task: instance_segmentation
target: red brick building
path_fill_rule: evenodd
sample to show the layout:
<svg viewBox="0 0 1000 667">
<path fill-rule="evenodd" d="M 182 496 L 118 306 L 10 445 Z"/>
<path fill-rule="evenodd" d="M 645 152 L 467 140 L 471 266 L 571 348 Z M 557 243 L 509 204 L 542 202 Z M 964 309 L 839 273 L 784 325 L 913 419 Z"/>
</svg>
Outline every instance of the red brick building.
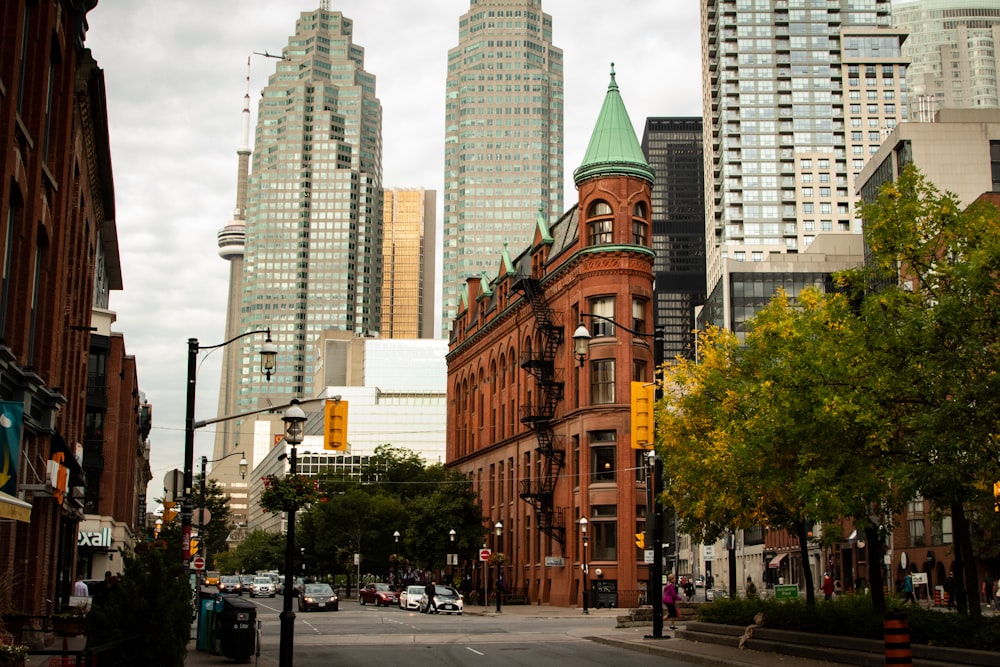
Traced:
<svg viewBox="0 0 1000 667">
<path fill-rule="evenodd" d="M 634 535 L 644 529 L 646 489 L 643 451 L 630 448 L 630 382 L 653 380 L 653 259 L 650 197 L 654 174 L 644 157 L 612 73 L 609 88 L 582 165 L 574 173 L 579 202 L 552 224 L 539 215 L 533 244 L 513 258 L 503 250 L 497 276 L 469 278 L 449 344 L 447 463 L 467 475 L 480 497 L 488 546 L 508 556 L 502 567 L 507 587 L 517 598 L 559 605 L 582 605 L 583 563 L 588 562 L 592 605 L 634 605 L 648 575 Z M 585 359 L 574 355 L 573 332 L 584 322 L 592 336 Z M 578 520 L 588 518 L 586 555 Z M 500 522 L 503 536 L 496 536 L 492 527 Z"/>
<path fill-rule="evenodd" d="M 4 474 L 0 483 L 0 575 L 10 586 L 0 592 L 14 608 L 30 614 L 55 613 L 68 598 L 76 565 L 79 521 L 83 518 L 85 439 L 92 318 L 95 309 L 106 309 L 110 290 L 122 289 L 103 73 L 84 44 L 87 15 L 97 0 L 10 0 L 0 3 L 0 209 L 0 394 Z M 121 386 L 130 394 L 121 419 L 133 422 L 125 431 L 136 434 L 137 398 L 133 398 L 134 368 L 122 351 Z M 130 468 L 148 480 L 148 465 L 138 442 L 107 442 L 92 456 L 109 457 L 112 449 L 120 445 L 132 452 Z M 133 517 L 139 500 L 132 496 Z"/>
</svg>

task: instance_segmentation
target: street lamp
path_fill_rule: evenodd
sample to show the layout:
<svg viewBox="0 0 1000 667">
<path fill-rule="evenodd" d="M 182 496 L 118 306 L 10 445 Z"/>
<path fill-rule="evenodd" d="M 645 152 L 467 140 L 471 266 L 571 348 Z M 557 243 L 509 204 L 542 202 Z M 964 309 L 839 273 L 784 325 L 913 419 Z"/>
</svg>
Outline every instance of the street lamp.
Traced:
<svg viewBox="0 0 1000 667">
<path fill-rule="evenodd" d="M 582 592 L 583 600 L 583 614 L 589 614 L 589 590 L 587 553 L 588 541 L 588 521 L 585 517 L 581 517 L 579 523 L 582 539 L 582 562 L 583 588 Z"/>
<path fill-rule="evenodd" d="M 296 509 L 293 503 L 287 511 L 287 519 L 283 601 L 282 611 L 279 615 L 280 623 L 279 667 L 293 667 L 293 643 L 295 614 L 292 609 L 294 570 L 295 522 Z M 297 475 L 297 451 L 296 446 L 302 443 L 304 435 L 303 425 L 307 418 L 297 399 L 293 399 L 289 407 L 282 417 L 285 427 L 284 442 L 291 447 L 289 455 L 289 475 Z"/>
<path fill-rule="evenodd" d="M 398 544 L 400 535 L 399 531 L 398 530 L 393 533 L 395 543 Z"/>
<path fill-rule="evenodd" d="M 187 569 L 190 557 L 190 545 L 193 508 L 191 494 L 193 484 L 194 436 L 196 427 L 195 416 L 195 406 L 197 371 L 197 356 L 200 351 L 224 347 L 244 337 L 259 334 L 266 334 L 266 340 L 260 349 L 261 361 L 261 370 L 269 382 L 276 365 L 277 349 L 271 338 L 270 328 L 244 332 L 218 345 L 200 346 L 197 338 L 188 338 L 188 352 L 185 425 L 184 478 L 184 498 L 182 506 L 182 535 L 181 539 L 182 559 L 185 569 Z"/>
<path fill-rule="evenodd" d="M 503 585 L 502 563 L 499 557 L 502 553 L 503 526 L 502 521 L 498 521 L 494 527 L 495 533 L 497 540 L 497 570 L 496 589 L 495 593 L 496 599 L 496 612 L 501 614 L 501 601 Z"/>
<path fill-rule="evenodd" d="M 653 549 L 653 560 L 649 568 L 649 581 L 647 585 L 648 594 L 652 596 L 653 614 L 653 634 L 646 637 L 656 639 L 662 639 L 662 598 L 660 594 L 662 577 L 663 540 L 661 532 L 662 510 L 658 497 L 662 488 L 662 463 L 652 450 L 649 454 L 652 465 L 649 487 L 652 496 L 651 511 L 647 515 L 651 514 L 653 518 L 652 543 Z M 581 320 L 573 335 L 574 345 L 574 355 L 582 367 L 588 354 L 592 336 L 584 323 L 583 318 L 587 317 L 609 323 L 618 329 L 641 338 L 656 338 L 656 333 L 642 332 L 623 326 L 611 318 L 591 313 L 580 313 Z"/>
<path fill-rule="evenodd" d="M 449 577 L 454 584 L 454 566 L 458 565 L 457 558 L 457 554 L 454 553 L 456 532 L 453 528 L 449 532 L 449 545 L 450 549 L 448 555 Z"/>
<path fill-rule="evenodd" d="M 242 451 L 234 451 L 210 462 L 206 456 L 201 456 L 200 495 L 200 506 L 198 512 L 198 526 L 199 544 L 204 546 L 203 556 L 207 567 L 208 559 L 208 544 L 205 538 L 204 533 L 206 506 L 206 469 L 208 463 L 216 463 L 238 454 L 242 455 L 239 464 L 239 471 L 241 478 L 245 479 L 248 468 L 248 463 Z"/>
</svg>

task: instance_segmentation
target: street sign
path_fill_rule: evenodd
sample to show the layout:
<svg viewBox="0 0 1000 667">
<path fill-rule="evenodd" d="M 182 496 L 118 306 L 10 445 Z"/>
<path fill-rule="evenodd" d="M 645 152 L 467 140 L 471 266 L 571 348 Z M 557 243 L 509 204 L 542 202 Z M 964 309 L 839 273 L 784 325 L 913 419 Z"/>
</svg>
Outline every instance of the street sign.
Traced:
<svg viewBox="0 0 1000 667">
<path fill-rule="evenodd" d="M 774 600 L 793 600 L 799 598 L 799 590 L 798 586 L 793 584 L 794 585 L 774 585 Z"/>
<path fill-rule="evenodd" d="M 479 555 L 479 559 L 484 562 L 489 560 L 491 554 L 491 550 L 485 548 L 480 550 Z"/>
<path fill-rule="evenodd" d="M 202 556 L 198 556 L 193 558 L 191 562 L 194 569 L 200 571 L 205 569 L 205 560 Z"/>
<path fill-rule="evenodd" d="M 654 550 L 650 549 L 643 550 L 644 560 L 644 564 L 651 564 L 655 562 L 654 557 Z"/>
</svg>

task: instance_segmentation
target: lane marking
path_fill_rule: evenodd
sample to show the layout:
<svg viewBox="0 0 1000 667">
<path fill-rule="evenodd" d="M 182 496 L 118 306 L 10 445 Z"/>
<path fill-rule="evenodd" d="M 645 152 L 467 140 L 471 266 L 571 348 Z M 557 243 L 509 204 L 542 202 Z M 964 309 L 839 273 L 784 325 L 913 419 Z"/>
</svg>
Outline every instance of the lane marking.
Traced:
<svg viewBox="0 0 1000 667">
<path fill-rule="evenodd" d="M 467 649 L 468 650 L 480 656 L 484 656 L 485 654 L 474 649 L 470 647 L 466 647 Z"/>
</svg>

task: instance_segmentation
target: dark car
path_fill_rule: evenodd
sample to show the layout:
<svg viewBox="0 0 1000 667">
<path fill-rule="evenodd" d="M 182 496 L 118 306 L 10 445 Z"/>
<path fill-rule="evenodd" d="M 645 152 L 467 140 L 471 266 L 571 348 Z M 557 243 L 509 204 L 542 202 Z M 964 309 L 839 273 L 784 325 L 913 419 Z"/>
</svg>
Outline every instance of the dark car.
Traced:
<svg viewBox="0 0 1000 667">
<path fill-rule="evenodd" d="M 221 594 L 235 594 L 242 595 L 242 584 L 239 576 L 232 575 L 224 575 L 219 578 L 218 591 Z"/>
<path fill-rule="evenodd" d="M 359 594 L 359 601 L 361 605 L 369 604 L 373 604 L 377 606 L 397 606 L 399 601 L 397 592 L 385 583 L 371 583 L 362 588 Z"/>
<path fill-rule="evenodd" d="M 299 611 L 309 611 L 313 610 L 332 611 L 339 611 L 339 600 L 329 584 L 323 583 L 310 583 L 304 585 L 298 598 L 298 607 Z"/>
<path fill-rule="evenodd" d="M 449 586 L 436 585 L 434 599 L 436 609 L 438 613 L 444 613 L 462 615 L 464 606 L 463 597 L 457 590 Z M 420 611 L 423 612 L 427 610 L 428 606 L 427 596 L 425 594 L 420 601 Z"/>
</svg>

